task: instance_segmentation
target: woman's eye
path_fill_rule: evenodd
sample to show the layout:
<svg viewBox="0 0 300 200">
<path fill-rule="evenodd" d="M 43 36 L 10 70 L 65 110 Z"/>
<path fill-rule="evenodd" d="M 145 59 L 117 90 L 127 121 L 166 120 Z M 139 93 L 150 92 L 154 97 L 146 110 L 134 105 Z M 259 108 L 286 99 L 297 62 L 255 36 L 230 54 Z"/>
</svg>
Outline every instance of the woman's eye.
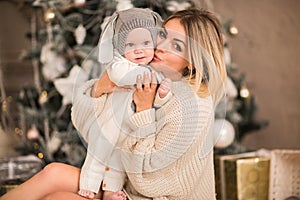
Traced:
<svg viewBox="0 0 300 200">
<path fill-rule="evenodd" d="M 174 49 L 178 51 L 178 52 L 182 52 L 182 49 L 180 45 L 176 43 L 173 44 Z"/>
<path fill-rule="evenodd" d="M 161 30 L 160 32 L 159 30 L 159 34 L 160 38 L 162 38 L 166 39 L 166 33 L 165 32 Z"/>
</svg>

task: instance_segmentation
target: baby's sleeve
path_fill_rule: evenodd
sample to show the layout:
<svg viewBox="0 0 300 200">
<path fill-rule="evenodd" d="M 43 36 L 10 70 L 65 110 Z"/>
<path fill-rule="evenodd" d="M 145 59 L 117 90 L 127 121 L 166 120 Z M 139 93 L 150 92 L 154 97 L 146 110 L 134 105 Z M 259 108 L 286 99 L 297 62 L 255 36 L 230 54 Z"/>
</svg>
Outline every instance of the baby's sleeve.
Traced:
<svg viewBox="0 0 300 200">
<path fill-rule="evenodd" d="M 113 61 L 107 69 L 108 75 L 111 81 L 115 83 L 118 86 L 125 86 L 134 85 L 136 82 L 136 78 L 138 74 L 143 75 L 145 72 L 150 73 L 150 69 L 147 67 L 133 63 L 124 59 L 120 59 L 116 61 Z"/>
<path fill-rule="evenodd" d="M 158 93 L 156 93 L 154 104 L 155 109 L 156 108 L 159 108 L 169 101 L 172 97 L 173 95 L 171 91 L 167 92 L 169 93 L 163 98 L 160 98 Z"/>
</svg>

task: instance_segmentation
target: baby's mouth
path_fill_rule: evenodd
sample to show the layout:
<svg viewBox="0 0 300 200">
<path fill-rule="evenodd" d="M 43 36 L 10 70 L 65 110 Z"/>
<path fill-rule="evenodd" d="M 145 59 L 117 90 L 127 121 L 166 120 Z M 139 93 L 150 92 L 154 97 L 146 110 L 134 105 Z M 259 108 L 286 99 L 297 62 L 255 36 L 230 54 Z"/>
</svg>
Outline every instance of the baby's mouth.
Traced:
<svg viewBox="0 0 300 200">
<path fill-rule="evenodd" d="M 134 59 L 139 60 L 146 58 L 144 57 L 139 57 Z"/>
</svg>

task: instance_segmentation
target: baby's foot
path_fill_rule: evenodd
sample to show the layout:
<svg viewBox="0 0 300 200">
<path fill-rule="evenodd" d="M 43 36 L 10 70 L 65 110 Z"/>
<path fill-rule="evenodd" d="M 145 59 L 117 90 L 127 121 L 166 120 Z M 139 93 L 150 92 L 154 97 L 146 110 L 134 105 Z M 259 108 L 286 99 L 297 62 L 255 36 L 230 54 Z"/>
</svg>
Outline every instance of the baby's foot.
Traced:
<svg viewBox="0 0 300 200">
<path fill-rule="evenodd" d="M 87 190 L 80 190 L 79 189 L 78 194 L 86 198 L 93 199 L 95 197 L 95 193 L 91 191 Z"/>
<path fill-rule="evenodd" d="M 163 82 L 161 82 L 159 87 L 158 90 L 159 97 L 162 98 L 166 97 L 169 91 L 171 90 L 172 82 L 169 78 L 166 78 L 161 81 Z"/>
<path fill-rule="evenodd" d="M 103 200 L 126 200 L 126 194 L 122 191 L 113 192 L 109 191 L 104 191 L 103 198 Z"/>
</svg>

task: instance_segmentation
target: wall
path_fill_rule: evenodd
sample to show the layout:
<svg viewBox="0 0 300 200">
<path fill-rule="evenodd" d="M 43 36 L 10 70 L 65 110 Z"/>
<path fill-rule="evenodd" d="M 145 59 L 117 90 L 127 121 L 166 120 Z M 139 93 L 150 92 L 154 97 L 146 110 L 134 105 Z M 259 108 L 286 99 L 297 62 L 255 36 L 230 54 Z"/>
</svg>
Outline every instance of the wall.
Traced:
<svg viewBox="0 0 300 200">
<path fill-rule="evenodd" d="M 221 18 L 225 20 L 232 19 L 239 30 L 238 36 L 234 38 L 230 38 L 231 53 L 233 62 L 237 65 L 240 71 L 246 74 L 247 85 L 257 98 L 257 103 L 258 107 L 257 118 L 269 120 L 269 127 L 249 135 L 242 141 L 246 146 L 254 148 L 275 148 L 300 149 L 300 86 L 299 82 L 300 70 L 300 25 L 299 21 L 300 17 L 300 1 L 296 0 L 261 0 L 257 1 L 237 0 L 213 0 L 215 11 L 220 14 Z"/>
<path fill-rule="evenodd" d="M 27 85 L 32 84 L 33 80 L 32 73 L 32 67 L 30 61 L 23 61 L 19 59 L 21 54 L 23 50 L 27 50 L 30 46 L 30 40 L 26 37 L 26 33 L 30 33 L 30 25 L 29 20 L 25 16 L 19 9 L 16 4 L 8 1 L 0 1 L 0 62 L 4 76 L 5 87 L 8 94 L 14 94 L 18 92 L 21 87 Z"/>
<path fill-rule="evenodd" d="M 30 41 L 25 38 L 26 33 L 30 30 L 30 23 L 23 14 L 19 11 L 18 7 L 14 3 L 6 1 L 0 1 L 0 67 L 2 68 L 4 85 L 6 90 L 6 95 L 15 95 L 19 91 L 21 87 L 32 84 L 33 80 L 31 62 L 27 61 L 21 61 L 19 58 L 21 54 L 22 50 L 30 48 Z M 12 132 L 5 132 L 0 128 L 0 157 L 16 155 L 17 154 L 14 150 L 14 145 L 15 147 L 17 141 Z M 2 103 L 2 96 L 0 96 L 1 101 Z"/>
</svg>

